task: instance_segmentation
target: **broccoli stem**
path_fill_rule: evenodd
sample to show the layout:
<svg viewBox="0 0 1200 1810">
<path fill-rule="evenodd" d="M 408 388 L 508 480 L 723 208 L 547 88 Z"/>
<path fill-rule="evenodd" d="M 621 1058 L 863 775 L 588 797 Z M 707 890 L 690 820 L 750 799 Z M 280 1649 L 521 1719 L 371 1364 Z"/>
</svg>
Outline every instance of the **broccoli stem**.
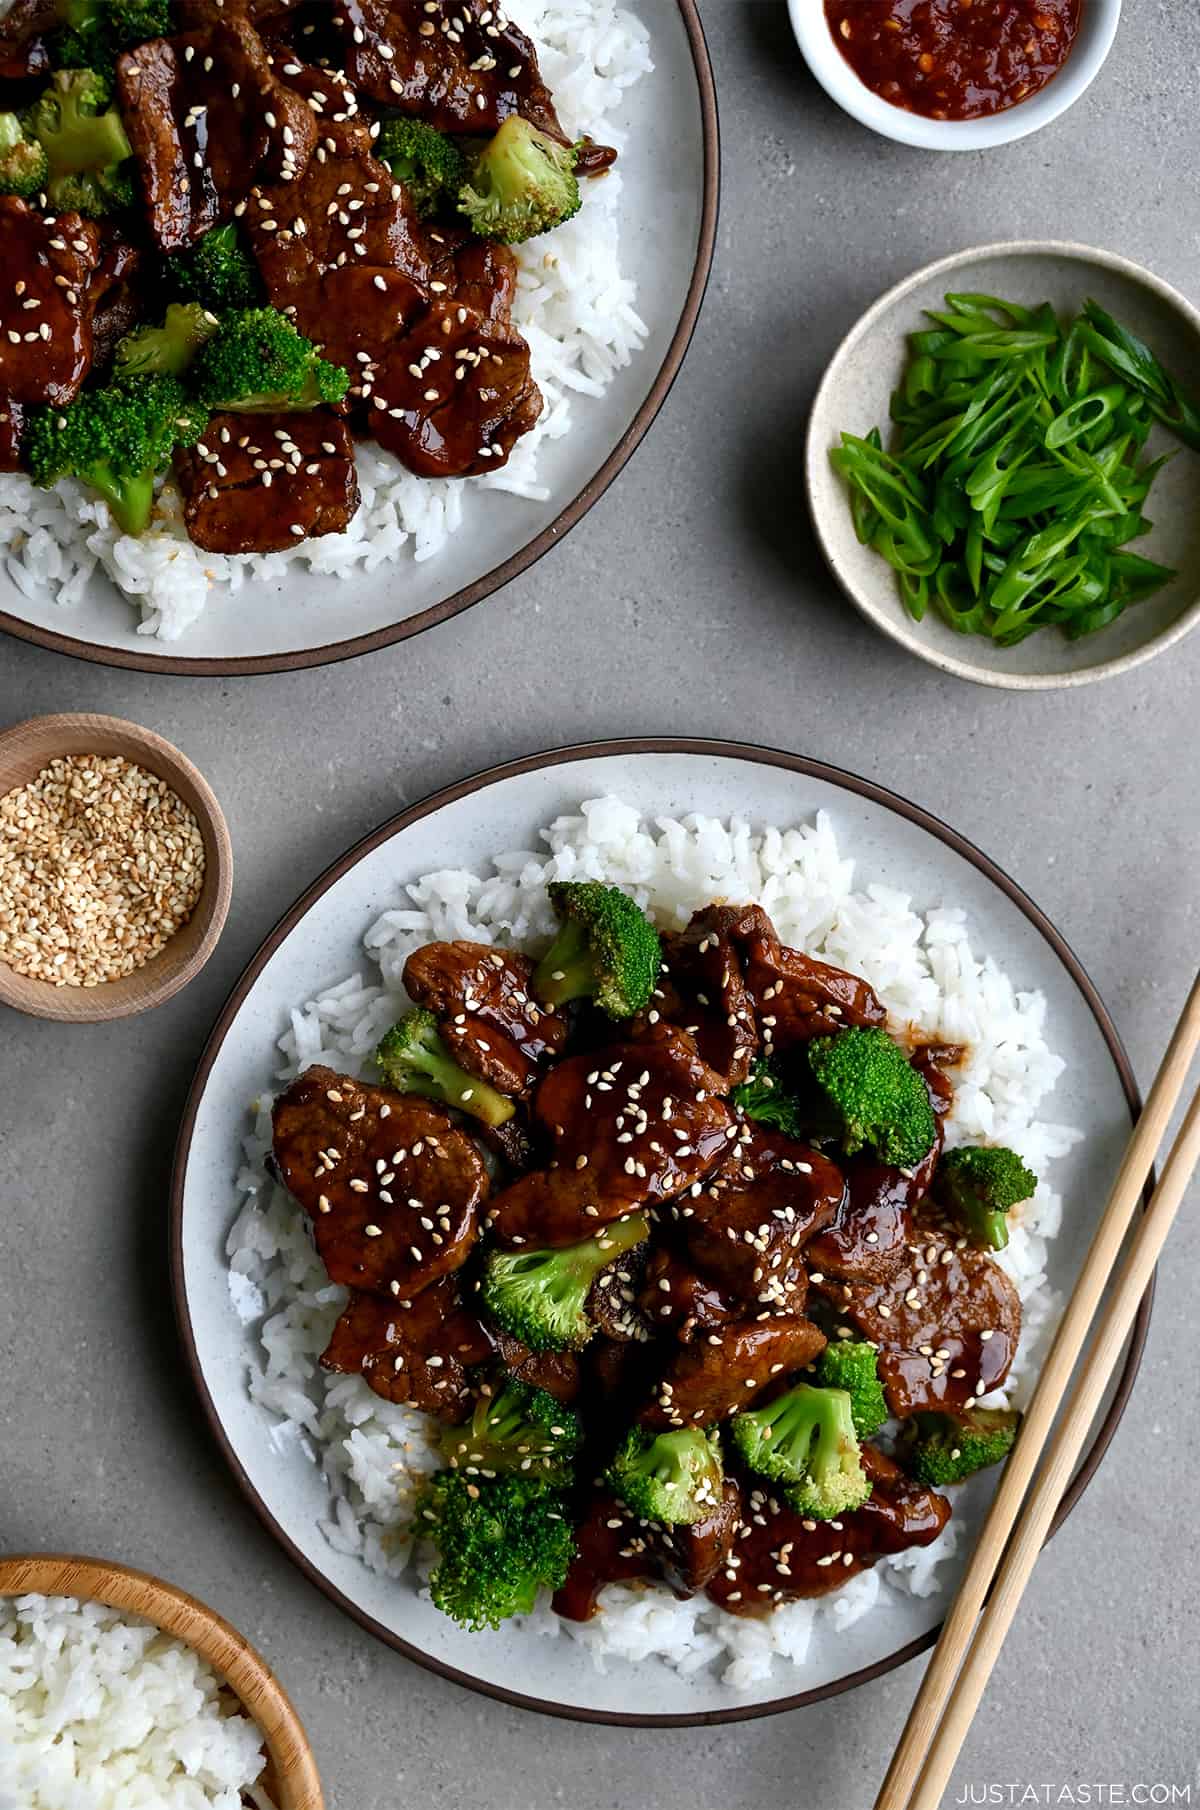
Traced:
<svg viewBox="0 0 1200 1810">
<path fill-rule="evenodd" d="M 431 1013 L 411 1012 L 382 1039 L 375 1056 L 387 1082 L 401 1092 L 415 1094 L 453 1107 L 494 1128 L 507 1122 L 516 1110 L 514 1102 L 483 1080 L 466 1072 L 458 1065 L 440 1037 Z"/>
<path fill-rule="evenodd" d="M 577 999 L 594 996 L 596 986 L 595 966 L 585 929 L 578 922 L 569 921 L 563 925 L 550 949 L 533 974 L 531 989 L 535 996 L 547 1005 L 558 1007 Z"/>
<path fill-rule="evenodd" d="M 124 533 L 135 537 L 143 534 L 150 524 L 154 498 L 154 473 L 120 474 L 107 467 L 94 467 L 87 473 L 87 481 L 106 501 L 117 523 Z"/>
</svg>

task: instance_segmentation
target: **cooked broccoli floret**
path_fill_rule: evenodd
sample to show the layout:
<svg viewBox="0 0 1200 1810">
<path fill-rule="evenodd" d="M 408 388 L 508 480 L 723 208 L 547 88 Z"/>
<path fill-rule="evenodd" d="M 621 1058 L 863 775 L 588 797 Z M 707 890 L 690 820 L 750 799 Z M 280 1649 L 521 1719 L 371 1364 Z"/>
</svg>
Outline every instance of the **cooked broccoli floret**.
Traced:
<svg viewBox="0 0 1200 1810">
<path fill-rule="evenodd" d="M 416 1094 L 456 1108 L 495 1128 L 505 1123 L 516 1112 L 513 1101 L 482 1080 L 461 1069 L 439 1035 L 436 1016 L 425 1008 L 413 1008 L 387 1032 L 376 1049 L 376 1060 L 388 1085 L 403 1093 Z"/>
<path fill-rule="evenodd" d="M 748 1079 L 733 1089 L 730 1097 L 734 1106 L 748 1118 L 772 1126 L 795 1138 L 799 1138 L 804 1134 L 798 1101 L 783 1088 L 768 1061 L 760 1058 Z"/>
<path fill-rule="evenodd" d="M 854 1426 L 860 1438 L 868 1438 L 880 1429 L 889 1417 L 886 1399 L 877 1374 L 878 1348 L 871 1342 L 848 1339 L 829 1342 L 817 1362 L 817 1374 L 821 1385 L 845 1391 L 849 1395 Z"/>
<path fill-rule="evenodd" d="M 215 333 L 219 324 L 216 316 L 197 303 L 168 305 L 162 325 L 139 327 L 118 342 L 113 359 L 113 375 L 119 379 L 150 374 L 182 375 L 190 366 L 199 350 Z"/>
<path fill-rule="evenodd" d="M 241 242 L 237 228 L 232 223 L 212 229 L 187 250 L 176 254 L 169 261 L 169 275 L 179 293 L 215 311 L 251 308 L 263 299 L 264 290 L 255 260 Z"/>
<path fill-rule="evenodd" d="M 88 68 L 108 76 L 113 75 L 117 57 L 125 50 L 148 40 L 169 35 L 173 27 L 169 0 L 60 0 L 59 12 L 63 23 L 53 42 L 53 60 L 59 68 Z"/>
<path fill-rule="evenodd" d="M 899 1048 L 880 1027 L 854 1028 L 812 1040 L 806 1047 L 809 1064 L 837 1130 L 843 1150 L 850 1155 L 869 1144 L 884 1162 L 902 1168 L 913 1168 L 930 1152 L 936 1136 L 936 1123 L 926 1084 Z"/>
<path fill-rule="evenodd" d="M 729 1425 L 733 1447 L 751 1470 L 783 1486 L 784 1499 L 799 1513 L 817 1519 L 831 1519 L 860 1507 L 871 1494 L 871 1483 L 862 1466 L 850 1395 L 844 1390 L 801 1384 L 764 1406 L 735 1416 Z"/>
<path fill-rule="evenodd" d="M 123 532 L 133 535 L 143 534 L 151 518 L 155 477 L 165 468 L 175 447 L 194 444 L 203 431 L 208 414 L 201 405 L 188 398 L 178 380 L 169 376 L 147 376 L 116 383 L 101 390 L 85 391 L 67 407 L 44 407 L 32 413 L 25 448 L 30 474 L 39 485 L 49 486 L 64 475 L 78 478 L 102 494 Z"/>
<path fill-rule="evenodd" d="M 600 1270 L 648 1238 L 649 1226 L 645 1215 L 635 1212 L 607 1226 L 593 1238 L 567 1247 L 543 1250 L 494 1251 L 488 1256 L 480 1286 L 481 1302 L 500 1327 L 534 1351 L 582 1349 L 595 1331 L 586 1313 L 587 1296 Z"/>
<path fill-rule="evenodd" d="M 24 116 L 24 129 L 39 141 L 46 155 L 47 169 L 44 188 L 53 207 L 99 216 L 130 206 L 135 196 L 130 171 L 122 167 L 133 154 L 119 112 L 109 105 L 111 91 L 106 81 L 90 69 L 58 70 L 47 88 Z"/>
<path fill-rule="evenodd" d="M 934 1180 L 934 1194 L 940 1204 L 957 1219 L 973 1244 L 983 1249 L 1001 1250 L 1008 1244 L 1008 1212 L 1017 1204 L 1030 1198 L 1037 1187 L 1037 1178 L 1014 1151 L 1003 1147 L 961 1147 L 943 1155 Z"/>
<path fill-rule="evenodd" d="M 606 1482 L 638 1517 L 669 1525 L 696 1523 L 713 1513 L 722 1502 L 723 1470 L 717 1431 L 691 1427 L 661 1433 L 635 1426 L 625 1436 L 606 1474 Z"/>
<path fill-rule="evenodd" d="M 977 1408 L 959 1417 L 940 1413 L 923 1413 L 915 1416 L 910 1435 L 911 1442 L 901 1454 L 907 1469 L 921 1483 L 933 1487 L 955 1484 L 979 1470 L 1004 1460 L 1015 1439 L 1020 1417 L 1015 1410 Z"/>
<path fill-rule="evenodd" d="M 467 179 L 467 165 L 460 149 L 449 137 L 422 121 L 410 118 L 394 118 L 384 122 L 374 146 L 374 154 L 389 166 L 394 176 L 406 188 L 419 217 L 429 217 L 440 208 L 454 203 Z"/>
<path fill-rule="evenodd" d="M 582 1442 L 582 1426 L 576 1414 L 545 1391 L 510 1379 L 478 1396 L 470 1423 L 442 1429 L 441 1451 L 449 1467 L 472 1477 L 492 1478 L 499 1473 L 520 1473 L 557 1486 L 572 1482 L 576 1457 Z"/>
<path fill-rule="evenodd" d="M 548 889 L 552 905 L 563 924 L 551 947 L 536 969 L 530 986 L 538 999 L 554 1007 L 584 997 L 592 998 L 613 1019 L 628 1017 L 642 1009 L 651 997 L 662 961 L 659 935 L 634 901 L 616 887 L 589 880 L 585 882 L 552 882 Z"/>
<path fill-rule="evenodd" d="M 575 172 L 576 150 L 553 139 L 517 114 L 506 119 L 472 164 L 466 184 L 461 188 L 459 208 L 476 234 L 512 245 L 556 228 L 578 211 L 582 202 Z"/>
<path fill-rule="evenodd" d="M 17 115 L 13 113 L 0 113 L 0 193 L 28 198 L 42 190 L 47 176 L 47 161 L 44 149 L 34 137 L 27 136 Z"/>
<path fill-rule="evenodd" d="M 436 1544 L 440 1556 L 429 1580 L 434 1605 L 472 1632 L 499 1626 L 507 1617 L 532 1612 L 540 1588 L 562 1585 L 574 1553 L 575 1539 L 564 1496 L 543 1482 L 512 1474 L 492 1480 L 469 1478 L 459 1470 L 438 1473 L 418 1502 L 415 1531 Z"/>
<path fill-rule="evenodd" d="M 213 409 L 253 412 L 284 410 L 305 410 L 342 399 L 350 383 L 346 370 L 322 359 L 313 344 L 300 334 L 283 314 L 269 307 L 231 312 L 222 319 L 218 333 L 207 343 L 193 367 L 193 384 L 200 397 Z"/>
</svg>

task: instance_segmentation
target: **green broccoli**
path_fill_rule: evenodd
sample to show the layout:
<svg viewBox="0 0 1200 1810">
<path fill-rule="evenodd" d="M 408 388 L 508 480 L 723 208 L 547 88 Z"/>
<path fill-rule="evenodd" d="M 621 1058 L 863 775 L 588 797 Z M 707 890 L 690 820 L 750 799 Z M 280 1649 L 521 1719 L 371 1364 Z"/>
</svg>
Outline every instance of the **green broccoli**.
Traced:
<svg viewBox="0 0 1200 1810">
<path fill-rule="evenodd" d="M 263 300 L 264 290 L 254 259 L 242 243 L 236 226 L 232 223 L 214 228 L 202 236 L 193 246 L 173 256 L 168 262 L 168 275 L 179 294 L 217 312 L 254 307 Z"/>
<path fill-rule="evenodd" d="M 142 42 L 170 35 L 172 22 L 169 0 L 60 0 L 59 11 L 62 24 L 52 42 L 53 61 L 57 67 L 70 69 L 89 68 L 109 77 L 114 74 L 117 59 L 122 52 Z"/>
<path fill-rule="evenodd" d="M 32 411 L 24 450 L 34 482 L 47 487 L 63 476 L 75 477 L 100 492 L 124 533 L 139 536 L 149 525 L 153 504 L 155 477 L 166 468 L 175 447 L 193 445 L 203 432 L 208 415 L 202 406 L 187 397 L 177 378 L 153 374 L 85 392 L 64 408 L 51 406 Z"/>
<path fill-rule="evenodd" d="M 479 1288 L 483 1305 L 498 1325 L 533 1351 L 583 1349 L 595 1330 L 586 1313 L 587 1296 L 597 1276 L 609 1264 L 649 1237 L 649 1224 L 644 1214 L 634 1213 L 616 1221 L 589 1240 L 552 1250 L 494 1251 L 488 1256 Z"/>
<path fill-rule="evenodd" d="M 582 204 L 575 172 L 576 148 L 559 142 L 516 114 L 505 120 L 471 165 L 468 180 L 460 192 L 459 209 L 475 233 L 511 245 L 554 229 L 575 214 Z"/>
<path fill-rule="evenodd" d="M 960 1416 L 931 1412 L 916 1415 L 909 1431 L 909 1443 L 900 1455 L 911 1475 L 926 1486 L 941 1487 L 961 1482 L 973 1473 L 1005 1459 L 1014 1441 L 1021 1416 L 1014 1410 L 977 1408 Z"/>
<path fill-rule="evenodd" d="M 817 1361 L 816 1371 L 820 1383 L 826 1387 L 845 1391 L 850 1397 L 853 1422 L 860 1439 L 869 1437 L 878 1431 L 890 1417 L 887 1402 L 877 1372 L 878 1348 L 870 1342 L 847 1339 L 829 1342 Z"/>
<path fill-rule="evenodd" d="M 547 891 L 563 926 L 533 975 L 531 985 L 536 998 L 553 1007 L 584 997 L 594 998 L 610 1018 L 620 1019 L 640 1011 L 651 997 L 661 964 L 661 945 L 657 931 L 632 899 L 615 887 L 596 882 L 551 882 Z"/>
<path fill-rule="evenodd" d="M 471 1421 L 466 1426 L 444 1427 L 441 1436 L 441 1452 L 449 1467 L 472 1477 L 492 1478 L 499 1473 L 525 1473 L 553 1485 L 567 1485 L 573 1480 L 574 1462 L 582 1442 L 582 1427 L 577 1415 L 546 1392 L 510 1379 L 478 1396 Z"/>
<path fill-rule="evenodd" d="M 934 1179 L 934 1194 L 939 1204 L 959 1222 L 973 1244 L 983 1249 L 1002 1250 L 1008 1243 L 1008 1214 L 1011 1208 L 1031 1197 L 1037 1186 L 1037 1177 L 1026 1167 L 1016 1153 L 1005 1147 L 960 1147 L 942 1156 Z"/>
<path fill-rule="evenodd" d="M 467 167 L 462 153 L 453 140 L 421 120 L 399 117 L 384 121 L 374 146 L 374 154 L 390 168 L 394 176 L 406 189 L 418 215 L 424 219 L 432 215 L 443 206 L 456 200 L 466 181 Z"/>
<path fill-rule="evenodd" d="M 721 1504 L 724 1478 L 719 1440 L 715 1430 L 692 1427 L 661 1433 L 635 1426 L 625 1436 L 606 1474 L 605 1481 L 638 1517 L 668 1525 L 693 1524 L 711 1515 Z"/>
<path fill-rule="evenodd" d="M 269 307 L 232 312 L 223 317 L 219 330 L 200 352 L 191 374 L 196 392 L 211 409 L 250 412 L 306 410 L 341 400 L 350 385 L 346 370 L 322 359 L 311 342 L 299 333 L 283 314 Z"/>
<path fill-rule="evenodd" d="M 436 1016 L 425 1008 L 413 1008 L 384 1035 L 376 1050 L 376 1060 L 388 1085 L 399 1092 L 419 1095 L 456 1108 L 495 1128 L 507 1122 L 515 1112 L 515 1103 L 486 1082 L 466 1072 L 456 1062 L 440 1036 Z"/>
<path fill-rule="evenodd" d="M 15 113 L 0 113 L 0 193 L 28 199 L 41 191 L 46 179 L 48 166 L 45 151 L 37 140 L 25 134 L 20 120 Z"/>
<path fill-rule="evenodd" d="M 871 1483 L 864 1470 L 853 1418 L 851 1397 L 845 1390 L 799 1385 L 762 1407 L 736 1415 L 729 1424 L 733 1448 L 750 1470 L 782 1486 L 785 1499 L 797 1513 L 816 1519 L 832 1519 L 859 1508 L 871 1494 Z"/>
<path fill-rule="evenodd" d="M 113 374 L 118 380 L 149 374 L 164 374 L 179 377 L 188 369 L 199 350 L 216 332 L 219 324 L 216 316 L 198 303 L 168 305 L 162 326 L 140 326 L 117 342 L 113 360 Z"/>
<path fill-rule="evenodd" d="M 123 166 L 133 154 L 119 112 L 109 105 L 111 91 L 105 80 L 90 69 L 57 70 L 50 84 L 24 116 L 24 129 L 41 143 L 48 164 L 44 187 L 51 206 L 64 211 L 72 210 L 100 217 L 129 206 L 135 197 L 131 175 Z"/>
<path fill-rule="evenodd" d="M 854 1028 L 812 1040 L 806 1047 L 808 1061 L 845 1153 L 850 1155 L 870 1144 L 884 1163 L 906 1169 L 915 1167 L 930 1152 L 936 1137 L 936 1123 L 926 1084 L 891 1038 L 879 1027 Z"/>
<path fill-rule="evenodd" d="M 460 1471 L 439 1472 L 418 1500 L 415 1531 L 435 1544 L 440 1555 L 429 1580 L 433 1604 L 464 1628 L 474 1631 L 497 1627 L 509 1616 L 531 1613 L 541 1587 L 559 1588 L 565 1578 L 575 1550 L 575 1537 L 564 1496 L 541 1481 L 511 1474 L 496 1479 L 475 1481 Z"/>
<path fill-rule="evenodd" d="M 733 1088 L 730 1098 L 735 1108 L 748 1118 L 779 1129 L 792 1138 L 801 1138 L 804 1133 L 798 1101 L 782 1087 L 767 1059 L 759 1059 L 747 1081 Z"/>
</svg>

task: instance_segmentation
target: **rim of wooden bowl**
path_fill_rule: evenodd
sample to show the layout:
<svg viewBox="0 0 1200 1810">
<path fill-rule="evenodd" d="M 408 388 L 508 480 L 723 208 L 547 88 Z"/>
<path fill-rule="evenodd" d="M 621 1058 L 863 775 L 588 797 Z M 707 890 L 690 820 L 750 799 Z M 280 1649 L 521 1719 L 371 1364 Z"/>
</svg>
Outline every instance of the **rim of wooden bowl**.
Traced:
<svg viewBox="0 0 1200 1810">
<path fill-rule="evenodd" d="M 0 1002 L 32 1016 L 74 1023 L 109 1021 L 147 1011 L 173 997 L 202 969 L 215 948 L 227 916 L 232 890 L 232 847 L 226 821 L 214 792 L 195 765 L 165 738 L 133 722 L 101 713 L 62 713 L 27 719 L 0 732 L 0 796 L 32 780 L 52 758 L 76 754 L 120 755 L 162 778 L 193 811 L 205 842 L 206 866 L 202 892 L 190 919 L 151 960 L 131 974 L 95 987 L 58 986 L 22 975 L 0 960 Z"/>
<path fill-rule="evenodd" d="M 269 1789 L 279 1810 L 325 1810 L 325 1801 L 313 1752 L 302 1722 L 281 1683 L 262 1656 L 223 1617 L 187 1592 L 157 1577 L 114 1562 L 62 1554 L 0 1557 L 0 1596 L 47 1595 L 100 1603 L 150 1622 L 198 1653 L 231 1688 L 262 1734 L 268 1759 Z"/>
</svg>

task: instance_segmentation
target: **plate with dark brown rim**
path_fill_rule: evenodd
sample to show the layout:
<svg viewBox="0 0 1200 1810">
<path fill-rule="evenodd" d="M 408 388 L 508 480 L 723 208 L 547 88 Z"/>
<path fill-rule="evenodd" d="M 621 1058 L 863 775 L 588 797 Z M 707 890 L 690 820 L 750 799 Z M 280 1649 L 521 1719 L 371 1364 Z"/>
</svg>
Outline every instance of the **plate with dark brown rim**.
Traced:
<svg viewBox="0 0 1200 1810">
<path fill-rule="evenodd" d="M 918 912 L 949 904 L 965 909 L 974 955 L 991 955 L 1019 989 L 1045 995 L 1047 1042 L 1066 1062 L 1044 1116 L 1081 1128 L 1085 1137 L 1054 1164 L 1052 1180 L 1064 1201 L 1062 1230 L 1047 1248 L 1050 1285 L 1065 1298 L 1074 1281 L 1140 1104 L 1132 1071 L 1111 1017 L 1068 943 L 1040 909 L 988 856 L 919 806 L 822 761 L 744 744 L 662 738 L 570 746 L 496 767 L 447 788 L 384 823 L 319 877 L 268 936 L 222 1009 L 193 1082 L 178 1140 L 171 1202 L 173 1287 L 185 1354 L 210 1426 L 250 1506 L 303 1573 L 368 1631 L 434 1672 L 516 1706 L 579 1719 L 641 1725 L 685 1725 L 752 1718 L 825 1698 L 884 1673 L 931 1646 L 969 1543 L 948 1563 L 941 1592 L 921 1597 L 888 1587 L 868 1613 L 841 1631 L 819 1618 L 802 1664 L 775 1660 L 769 1677 L 747 1689 L 732 1688 L 710 1664 L 685 1677 L 661 1660 L 610 1660 L 602 1672 L 579 1641 L 543 1638 L 515 1623 L 486 1636 L 464 1633 L 432 1607 L 412 1571 L 384 1577 L 329 1543 L 317 1524 L 330 1513 L 327 1482 L 299 1441 L 279 1438 L 273 1417 L 251 1400 L 246 1377 L 258 1360 L 257 1330 L 241 1320 L 232 1303 L 224 1244 L 238 1206 L 233 1186 L 252 1103 L 279 1066 L 275 1044 L 294 1007 L 340 976 L 364 969 L 361 935 L 380 913 L 404 901 L 403 886 L 433 869 L 458 868 L 485 875 L 490 856 L 509 848 L 537 849 L 540 830 L 589 799 L 616 794 L 649 821 L 698 814 L 750 824 L 800 825 L 827 811 L 843 854 L 854 858 L 856 887 L 877 881 L 908 894 Z M 1150 1318 L 1146 1297 L 1114 1392 L 1057 1519 L 1065 1519 L 1102 1459 L 1132 1388 Z M 967 1485 L 967 1525 L 975 1523 L 995 1484 L 994 1472 Z"/>
<path fill-rule="evenodd" d="M 648 31 L 653 70 L 625 90 L 610 119 L 621 142 L 620 267 L 634 281 L 648 339 L 599 396 L 576 396 L 568 433 L 541 443 L 537 479 L 550 493 L 542 502 L 473 486 L 464 501 L 463 523 L 437 554 L 417 562 L 408 547 L 370 572 L 357 567 L 344 579 L 287 566 L 283 579 L 248 578 L 237 591 L 216 586 L 199 618 L 173 642 L 138 633 L 138 610 L 102 575 L 92 577 L 79 604 L 61 606 L 45 586 L 26 596 L 0 563 L 0 629 L 42 647 L 94 662 L 144 671 L 197 676 L 272 672 L 332 663 L 407 639 L 472 607 L 532 565 L 579 522 L 617 476 L 647 433 L 678 375 L 701 308 L 715 244 L 719 189 L 718 116 L 712 71 L 695 0 L 626 0 Z"/>
</svg>

